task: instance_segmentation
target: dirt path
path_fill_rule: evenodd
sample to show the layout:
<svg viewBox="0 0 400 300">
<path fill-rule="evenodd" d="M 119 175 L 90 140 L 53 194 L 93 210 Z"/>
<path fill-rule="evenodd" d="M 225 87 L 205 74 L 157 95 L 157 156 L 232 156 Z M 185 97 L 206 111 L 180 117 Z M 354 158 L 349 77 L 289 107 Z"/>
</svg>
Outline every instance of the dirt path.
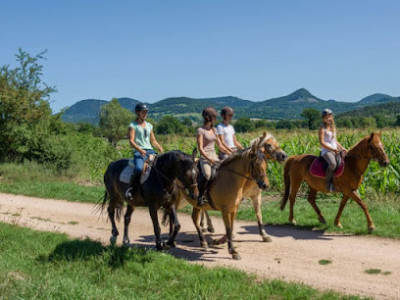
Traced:
<svg viewBox="0 0 400 300">
<path fill-rule="evenodd" d="M 175 256 L 208 266 L 224 266 L 238 268 L 262 277 L 299 282 L 321 289 L 331 289 L 344 293 L 371 296 L 377 299 L 400 299 L 400 241 L 380 238 L 323 234 L 319 231 L 298 230 L 292 227 L 266 226 L 266 231 L 273 238 L 273 243 L 262 243 L 255 222 L 237 222 L 236 246 L 242 257 L 240 261 L 232 261 L 225 246 L 204 251 L 200 247 L 195 229 L 189 216 L 180 213 L 179 217 L 182 227 L 177 239 L 178 247 L 169 251 Z M 0 222 L 6 222 L 41 230 L 63 232 L 75 238 L 88 238 L 108 243 L 110 235 L 110 225 L 106 218 L 106 214 L 100 215 L 94 211 L 95 205 L 11 195 L 0 193 Z M 147 210 L 137 209 L 133 215 L 131 226 L 131 243 L 154 246 L 153 228 Z M 222 221 L 214 217 L 214 224 L 218 233 L 222 233 L 224 229 Z M 373 275 L 364 272 L 369 269 L 380 269 L 382 273 Z M 318 264 L 320 260 L 329 260 L 333 262 L 326 265 Z M 123 224 L 118 224 L 121 233 Z M 163 232 L 167 233 L 167 228 L 163 228 Z M 121 243 L 122 236 L 117 242 Z M 390 272 L 386 276 L 383 272 Z"/>
</svg>

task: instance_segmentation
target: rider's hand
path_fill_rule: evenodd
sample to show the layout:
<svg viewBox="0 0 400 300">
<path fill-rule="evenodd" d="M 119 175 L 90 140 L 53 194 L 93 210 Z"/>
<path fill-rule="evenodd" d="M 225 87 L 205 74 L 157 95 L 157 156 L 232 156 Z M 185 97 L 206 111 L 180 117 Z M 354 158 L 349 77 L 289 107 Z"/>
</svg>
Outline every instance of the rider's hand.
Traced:
<svg viewBox="0 0 400 300">
<path fill-rule="evenodd" d="M 143 157 L 145 157 L 147 154 L 145 150 L 141 150 L 140 153 L 142 156 Z"/>
<path fill-rule="evenodd" d="M 160 145 L 159 148 L 158 148 L 160 153 L 164 153 L 164 151 L 162 147 Z"/>
</svg>

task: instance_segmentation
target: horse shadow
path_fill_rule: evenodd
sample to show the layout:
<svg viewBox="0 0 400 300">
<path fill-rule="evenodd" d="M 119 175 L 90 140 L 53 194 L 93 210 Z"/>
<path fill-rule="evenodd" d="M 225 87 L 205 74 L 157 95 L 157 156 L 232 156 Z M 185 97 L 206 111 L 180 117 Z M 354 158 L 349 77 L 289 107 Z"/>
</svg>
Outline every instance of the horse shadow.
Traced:
<svg viewBox="0 0 400 300">
<path fill-rule="evenodd" d="M 127 261 L 135 261 L 142 264 L 151 261 L 151 258 L 147 255 L 148 251 L 153 251 L 152 248 L 142 244 L 130 244 L 129 247 L 112 245 L 104 246 L 101 242 L 92 240 L 88 238 L 84 240 L 76 239 L 69 241 L 63 242 L 57 245 L 52 252 L 47 255 L 40 255 L 36 260 L 40 263 L 44 264 L 49 263 L 65 262 L 88 261 L 94 258 L 102 259 L 105 260 L 111 269 L 116 269 L 124 266 Z M 131 251 L 133 247 L 134 251 Z"/>
<path fill-rule="evenodd" d="M 328 241 L 333 239 L 331 236 L 325 234 L 326 229 L 320 229 L 316 230 L 311 226 L 307 226 L 295 225 L 297 226 L 289 225 L 264 225 L 264 228 L 268 235 L 276 237 L 291 237 L 296 240 L 324 240 Z M 240 228 L 245 230 L 243 231 L 239 231 L 236 233 L 242 235 L 251 234 L 259 234 L 258 226 L 252 226 L 241 226 Z"/>
</svg>

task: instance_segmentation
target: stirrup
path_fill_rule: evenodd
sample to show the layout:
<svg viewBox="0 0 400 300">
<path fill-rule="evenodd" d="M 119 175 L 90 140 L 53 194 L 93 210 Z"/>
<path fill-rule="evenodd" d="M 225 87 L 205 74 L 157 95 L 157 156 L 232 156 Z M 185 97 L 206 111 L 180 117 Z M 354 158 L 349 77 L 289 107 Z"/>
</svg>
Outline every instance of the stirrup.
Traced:
<svg viewBox="0 0 400 300">
<path fill-rule="evenodd" d="M 202 196 L 198 198 L 197 201 L 197 206 L 203 206 L 206 202 L 207 204 L 207 199 L 203 196 Z"/>
<path fill-rule="evenodd" d="M 330 183 L 329 186 L 329 190 L 328 188 L 329 192 L 336 192 L 337 190 L 335 188 L 333 183 Z"/>
<path fill-rule="evenodd" d="M 133 198 L 133 187 L 129 187 L 125 192 L 125 197 L 130 200 L 134 199 Z"/>
</svg>

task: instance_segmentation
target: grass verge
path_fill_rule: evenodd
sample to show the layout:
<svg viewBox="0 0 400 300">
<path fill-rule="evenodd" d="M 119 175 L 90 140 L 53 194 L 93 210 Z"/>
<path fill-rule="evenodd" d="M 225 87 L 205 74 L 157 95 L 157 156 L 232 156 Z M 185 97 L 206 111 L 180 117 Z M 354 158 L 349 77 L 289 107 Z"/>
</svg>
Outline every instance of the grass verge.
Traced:
<svg viewBox="0 0 400 300">
<path fill-rule="evenodd" d="M 6 224 L 0 222 L 0 295 L 6 299 L 146 299 L 316 299 L 361 299 L 354 296 L 345 296 L 332 292 L 321 292 L 301 284 L 286 283 L 278 280 L 269 281 L 265 280 L 261 281 L 240 271 L 223 268 L 206 268 L 200 265 L 190 264 L 165 253 L 143 248 L 132 248 L 105 246 L 98 242 L 89 239 L 83 240 L 72 240 L 61 234 L 41 232 Z"/>
</svg>

